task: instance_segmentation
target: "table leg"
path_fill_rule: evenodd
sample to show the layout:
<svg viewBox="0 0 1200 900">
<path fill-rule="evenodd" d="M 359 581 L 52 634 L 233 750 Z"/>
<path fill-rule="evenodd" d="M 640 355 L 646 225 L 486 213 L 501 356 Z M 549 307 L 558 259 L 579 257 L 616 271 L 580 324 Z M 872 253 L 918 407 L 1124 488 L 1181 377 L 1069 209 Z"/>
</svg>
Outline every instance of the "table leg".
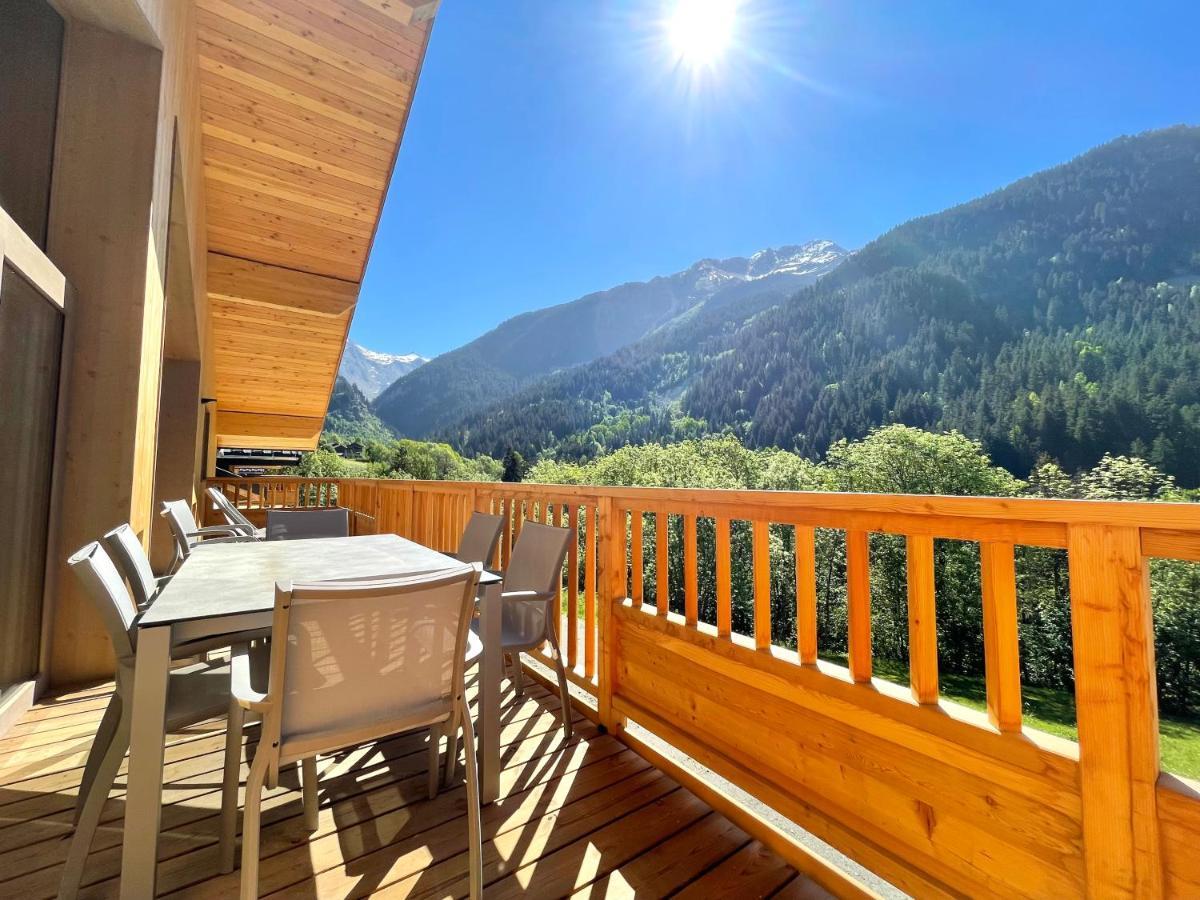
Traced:
<svg viewBox="0 0 1200 900">
<path fill-rule="evenodd" d="M 479 665 L 479 718 L 478 722 L 481 801 L 486 804 L 496 801 L 499 794 L 500 746 L 500 691 L 503 674 L 503 654 L 501 642 L 501 584 L 483 586 L 479 604 L 479 635 L 483 645 L 483 653 Z"/>
<path fill-rule="evenodd" d="M 155 896 L 157 851 L 161 814 L 165 719 L 171 639 L 171 628 L 163 626 L 140 629 L 138 635 L 136 664 L 133 684 L 132 711 L 120 890 L 121 900 L 141 900 Z"/>
</svg>

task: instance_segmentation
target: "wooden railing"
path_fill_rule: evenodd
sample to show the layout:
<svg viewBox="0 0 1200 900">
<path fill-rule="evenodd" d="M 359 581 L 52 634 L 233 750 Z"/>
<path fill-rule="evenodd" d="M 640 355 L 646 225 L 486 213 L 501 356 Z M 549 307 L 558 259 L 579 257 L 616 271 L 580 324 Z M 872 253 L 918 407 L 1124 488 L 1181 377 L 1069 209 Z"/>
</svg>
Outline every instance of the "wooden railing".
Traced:
<svg viewBox="0 0 1200 900">
<path fill-rule="evenodd" d="M 921 896 L 1188 896 L 1200 893 L 1200 794 L 1194 784 L 1161 772 L 1148 566 L 1151 557 L 1200 561 L 1200 505 L 1170 504 L 356 480 L 213 480 L 250 515 L 293 498 L 345 506 L 362 514 L 373 530 L 393 532 L 442 550 L 453 550 L 472 510 L 501 513 L 507 524 L 496 564 L 502 568 L 524 521 L 572 524 L 580 532 L 565 573 L 564 645 L 574 682 L 595 696 L 597 719 L 618 735 L 632 719 L 908 892 Z M 1065 550 L 1069 574 L 1078 744 L 1023 727 L 1016 566 L 1018 546 Z M 979 544 L 987 714 L 940 699 L 933 542 L 946 539 Z M 910 687 L 872 677 L 870 535 L 897 535 L 906 546 Z M 843 534 L 849 658 L 845 667 L 819 659 L 814 538 L 820 528 Z M 781 528 L 789 531 L 795 567 L 795 650 L 773 644 L 769 541 Z M 732 564 L 752 566 L 752 627 L 746 635 L 733 628 Z M 670 610 L 673 572 L 682 576 L 682 613 Z M 712 569 L 698 567 L 700 531 L 712 548 Z M 715 597 L 715 621 L 701 621 L 698 597 Z M 730 535 L 749 533 L 749 552 L 734 553 Z"/>
</svg>

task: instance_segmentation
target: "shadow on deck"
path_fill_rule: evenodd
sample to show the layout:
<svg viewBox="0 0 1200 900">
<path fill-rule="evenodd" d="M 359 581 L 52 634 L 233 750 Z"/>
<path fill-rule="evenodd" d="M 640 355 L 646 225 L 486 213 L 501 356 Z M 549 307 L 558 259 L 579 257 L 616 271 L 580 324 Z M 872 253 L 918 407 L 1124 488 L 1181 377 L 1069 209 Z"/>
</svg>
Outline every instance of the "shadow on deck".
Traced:
<svg viewBox="0 0 1200 900">
<path fill-rule="evenodd" d="M 535 683 L 521 699 L 507 693 L 502 719 L 501 800 L 483 811 L 485 896 L 679 896 L 706 897 L 829 896 L 775 854 L 614 738 L 600 733 L 590 721 L 577 716 L 574 737 L 566 742 L 558 725 L 558 700 Z M 284 772 L 278 790 L 264 794 L 260 894 L 294 897 L 458 897 L 467 895 L 465 793 L 460 780 L 430 802 L 426 792 L 426 734 L 399 737 L 320 759 L 320 821 L 316 833 L 305 832 L 296 771 Z M 0 895 L 31 899 L 55 896 L 69 841 L 71 816 L 84 761 L 111 688 L 103 685 L 45 699 L 0 741 Z M 213 722 L 170 736 L 165 754 L 165 781 L 158 883 L 160 893 L 200 898 L 236 897 L 239 873 L 218 874 L 217 841 L 224 723 Z M 108 801 L 85 872 L 81 897 L 114 897 L 118 895 L 125 779 L 123 768 Z M 257 728 L 248 728 L 248 750 L 255 740 Z"/>
</svg>

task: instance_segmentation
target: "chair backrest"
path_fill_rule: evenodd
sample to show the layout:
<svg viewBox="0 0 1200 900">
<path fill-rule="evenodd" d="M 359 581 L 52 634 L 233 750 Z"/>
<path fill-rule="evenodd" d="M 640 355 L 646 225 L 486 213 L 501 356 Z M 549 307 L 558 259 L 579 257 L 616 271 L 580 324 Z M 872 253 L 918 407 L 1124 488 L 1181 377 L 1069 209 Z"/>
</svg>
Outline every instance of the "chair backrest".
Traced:
<svg viewBox="0 0 1200 900">
<path fill-rule="evenodd" d="M 268 510 L 267 519 L 266 538 L 271 541 L 339 537 L 349 536 L 349 524 L 348 509 L 338 508 L 307 510 Z"/>
<path fill-rule="evenodd" d="M 206 492 L 215 508 L 219 510 L 228 524 L 243 530 L 248 534 L 254 535 L 257 530 L 253 523 L 216 487 L 210 485 Z"/>
<path fill-rule="evenodd" d="M 190 506 L 185 500 L 175 500 L 171 501 L 163 501 L 161 513 L 167 520 L 175 542 L 177 563 L 187 558 L 190 552 L 192 542 L 188 535 L 197 531 L 198 527 Z"/>
<path fill-rule="evenodd" d="M 503 516 L 474 512 L 467 524 L 455 557 L 465 563 L 479 563 L 486 567 L 490 564 L 500 537 L 504 521 Z"/>
<path fill-rule="evenodd" d="M 574 538 L 575 530 L 526 521 L 514 546 L 509 564 L 504 573 L 503 591 L 529 591 L 552 594 L 544 603 L 524 602 L 504 603 L 502 614 L 506 631 L 511 636 L 520 636 L 522 642 L 530 643 L 542 640 L 557 610 L 561 588 L 563 567 L 570 541 Z"/>
<path fill-rule="evenodd" d="M 276 702 L 264 725 L 263 741 L 279 741 L 282 756 L 298 746 L 313 752 L 331 751 L 448 717 L 463 687 L 464 655 L 479 569 L 465 565 L 425 575 L 374 581 L 277 584 L 268 693 Z"/>
<path fill-rule="evenodd" d="M 144 549 L 129 524 L 123 524 L 103 535 L 102 542 L 109 555 L 126 579 L 138 608 L 142 608 L 150 603 L 158 589 L 158 583 Z"/>
<path fill-rule="evenodd" d="M 131 628 L 136 616 L 136 608 L 117 569 L 99 542 L 94 541 L 87 544 L 68 559 L 68 565 L 83 584 L 88 595 L 106 627 L 119 663 L 123 667 L 132 667 L 135 659 Z"/>
</svg>

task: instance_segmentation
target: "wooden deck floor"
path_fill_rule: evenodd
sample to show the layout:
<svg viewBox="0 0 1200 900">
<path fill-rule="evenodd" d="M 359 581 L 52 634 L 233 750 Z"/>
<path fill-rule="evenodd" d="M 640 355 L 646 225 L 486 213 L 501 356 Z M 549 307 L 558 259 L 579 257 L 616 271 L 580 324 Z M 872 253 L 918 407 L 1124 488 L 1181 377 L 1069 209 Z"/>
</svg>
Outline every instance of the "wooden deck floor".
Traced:
<svg viewBox="0 0 1200 900">
<path fill-rule="evenodd" d="M 522 700 L 511 698 L 504 710 L 502 800 L 484 811 L 485 897 L 556 896 L 824 897 L 828 895 L 687 790 L 584 719 L 577 717 L 575 738 L 565 743 L 556 722 L 557 701 L 535 684 Z M 294 771 L 264 801 L 260 894 L 294 897 L 460 897 L 466 895 L 465 790 L 457 783 L 430 802 L 426 794 L 424 735 L 397 738 L 321 760 L 320 823 L 317 833 L 305 833 Z M 46 699 L 0 740 L 0 896 L 31 900 L 55 895 L 70 833 L 70 817 L 84 760 L 109 693 L 101 687 Z M 218 876 L 216 844 L 223 736 L 220 722 L 169 736 L 158 886 L 162 894 L 197 898 L 236 897 L 239 875 Z M 121 771 L 106 808 L 84 876 L 83 897 L 116 897 L 118 889 L 125 770 Z"/>
</svg>

